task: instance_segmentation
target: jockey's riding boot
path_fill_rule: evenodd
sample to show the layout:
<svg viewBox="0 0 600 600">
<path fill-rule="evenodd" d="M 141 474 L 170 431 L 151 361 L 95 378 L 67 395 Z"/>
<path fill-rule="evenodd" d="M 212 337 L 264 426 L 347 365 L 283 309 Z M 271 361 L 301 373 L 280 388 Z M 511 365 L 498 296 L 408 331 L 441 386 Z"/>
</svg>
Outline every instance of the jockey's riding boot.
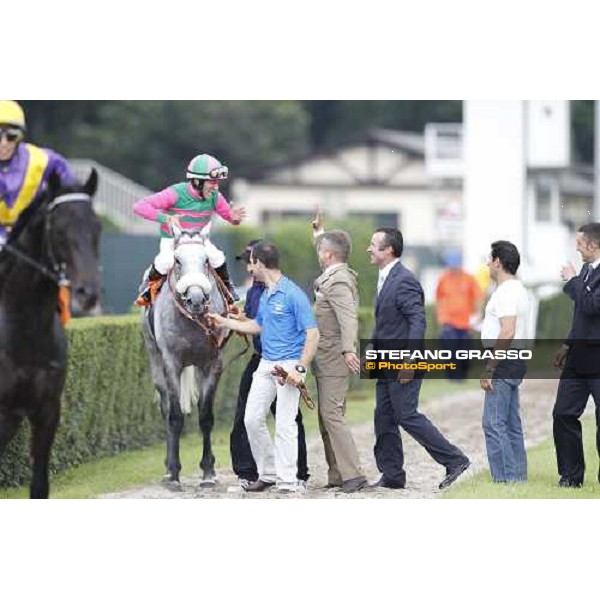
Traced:
<svg viewBox="0 0 600 600">
<path fill-rule="evenodd" d="M 149 306 L 152 302 L 152 282 L 160 281 L 164 277 L 155 267 L 152 263 L 147 278 L 142 283 L 140 287 L 140 295 L 134 303 L 139 306 Z"/>
<path fill-rule="evenodd" d="M 221 279 L 229 292 L 231 294 L 232 300 L 231 304 L 240 300 L 239 296 L 236 291 L 234 286 L 231 281 L 226 262 L 219 267 L 214 270 Z"/>
</svg>

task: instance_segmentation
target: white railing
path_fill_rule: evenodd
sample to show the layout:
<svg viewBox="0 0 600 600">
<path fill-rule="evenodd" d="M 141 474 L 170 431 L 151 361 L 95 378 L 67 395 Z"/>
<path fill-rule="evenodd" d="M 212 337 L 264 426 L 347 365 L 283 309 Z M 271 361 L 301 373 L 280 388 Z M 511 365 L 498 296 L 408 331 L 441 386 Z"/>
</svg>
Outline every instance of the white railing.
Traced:
<svg viewBox="0 0 600 600">
<path fill-rule="evenodd" d="M 152 194 L 152 191 L 136 183 L 107 167 L 92 160 L 84 159 L 73 159 L 69 161 L 77 178 L 82 181 L 86 180 L 92 168 L 98 170 L 99 180 L 98 191 L 94 200 L 95 211 L 109 218 L 120 228 L 129 233 L 140 234 L 147 234 L 156 233 L 157 229 L 156 223 L 144 220 L 134 214 L 132 208 L 133 204 L 142 197 Z"/>
</svg>

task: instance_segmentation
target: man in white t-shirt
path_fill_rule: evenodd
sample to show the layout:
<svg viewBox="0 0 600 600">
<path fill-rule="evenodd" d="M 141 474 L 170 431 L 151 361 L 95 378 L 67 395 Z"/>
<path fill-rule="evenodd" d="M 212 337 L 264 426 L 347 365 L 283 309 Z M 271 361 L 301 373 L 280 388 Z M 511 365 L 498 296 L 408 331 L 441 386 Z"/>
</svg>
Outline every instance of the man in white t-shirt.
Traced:
<svg viewBox="0 0 600 600">
<path fill-rule="evenodd" d="M 526 365 L 521 359 L 511 360 L 507 359 L 502 361 L 489 360 L 480 380 L 481 387 L 485 392 L 483 423 L 487 454 L 493 482 L 523 482 L 527 480 L 527 461 L 519 409 L 519 388 L 526 370 Z M 481 335 L 483 346 L 497 350 L 506 350 L 510 348 L 524 348 L 528 329 L 529 300 L 526 289 L 516 275 L 520 262 L 520 255 L 515 245 L 507 241 L 497 241 L 492 244 L 488 264 L 491 278 L 497 286 L 486 306 Z"/>
</svg>

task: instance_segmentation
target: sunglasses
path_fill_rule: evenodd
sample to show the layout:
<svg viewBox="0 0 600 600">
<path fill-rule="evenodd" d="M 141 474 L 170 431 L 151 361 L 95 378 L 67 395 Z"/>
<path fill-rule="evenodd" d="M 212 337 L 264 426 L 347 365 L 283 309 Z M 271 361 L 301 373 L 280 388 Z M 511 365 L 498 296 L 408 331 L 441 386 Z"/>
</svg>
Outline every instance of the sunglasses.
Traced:
<svg viewBox="0 0 600 600">
<path fill-rule="evenodd" d="M 8 142 L 14 142 L 20 139 L 22 134 L 19 129 L 0 129 L 0 142 L 4 136 Z"/>
</svg>

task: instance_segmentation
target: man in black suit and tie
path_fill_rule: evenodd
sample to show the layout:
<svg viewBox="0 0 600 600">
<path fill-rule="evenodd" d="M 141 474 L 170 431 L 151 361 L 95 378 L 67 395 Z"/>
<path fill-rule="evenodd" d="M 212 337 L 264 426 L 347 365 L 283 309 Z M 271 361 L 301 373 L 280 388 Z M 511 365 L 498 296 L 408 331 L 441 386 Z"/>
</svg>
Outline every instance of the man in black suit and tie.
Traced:
<svg viewBox="0 0 600 600">
<path fill-rule="evenodd" d="M 575 302 L 571 330 L 566 341 L 553 358 L 554 367 L 563 369 L 553 412 L 553 432 L 561 487 L 579 487 L 583 485 L 585 468 L 580 418 L 591 394 L 596 405 L 596 444 L 600 455 L 600 227 L 600 223 L 591 223 L 581 227 L 576 234 L 576 248 L 582 258 L 584 264 L 579 276 L 570 262 L 562 268 L 561 275 L 566 284 L 562 290 Z M 600 471 L 598 477 L 600 483 Z"/>
<path fill-rule="evenodd" d="M 406 475 L 403 466 L 404 459 L 399 427 L 401 427 L 423 446 L 433 459 L 446 468 L 446 476 L 439 486 L 441 490 L 452 484 L 469 466 L 470 462 L 463 452 L 449 442 L 425 416 L 417 411 L 422 378 L 422 373 L 415 375 L 415 371 L 401 372 L 397 379 L 379 378 L 376 385 L 375 428 L 376 442 L 374 451 L 378 469 L 382 472 L 382 478 L 373 486 L 391 488 L 405 488 Z M 403 237 L 399 229 L 384 227 L 376 230 L 368 248 L 372 263 L 379 268 L 379 275 L 375 314 L 375 328 L 371 337 L 376 350 L 383 340 L 395 340 L 406 347 L 418 347 L 422 342 L 426 328 L 423 290 L 413 273 L 400 262 L 403 250 Z"/>
</svg>

